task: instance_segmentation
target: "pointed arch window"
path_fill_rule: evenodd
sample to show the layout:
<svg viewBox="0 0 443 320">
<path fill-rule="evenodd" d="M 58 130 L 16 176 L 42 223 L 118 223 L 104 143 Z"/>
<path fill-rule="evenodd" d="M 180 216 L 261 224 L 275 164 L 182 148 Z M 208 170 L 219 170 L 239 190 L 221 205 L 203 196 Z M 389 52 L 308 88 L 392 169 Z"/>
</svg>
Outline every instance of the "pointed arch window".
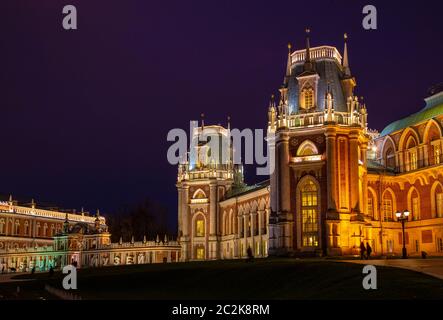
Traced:
<svg viewBox="0 0 443 320">
<path fill-rule="evenodd" d="M 301 186 L 301 208 L 302 240 L 303 246 L 308 247 L 317 247 L 319 244 L 319 237 L 318 230 L 319 232 L 318 209 L 318 190 L 316 184 L 312 180 L 308 180 Z"/>
<path fill-rule="evenodd" d="M 310 109 L 314 107 L 314 91 L 312 87 L 307 87 L 302 90 L 302 108 L 306 109 Z"/>
<path fill-rule="evenodd" d="M 394 200 L 391 193 L 387 191 L 387 192 L 384 193 L 382 201 L 382 213 L 383 221 L 387 222 L 389 221 L 393 221 L 394 204 L 393 202 Z"/>
<path fill-rule="evenodd" d="M 201 215 L 196 219 L 195 224 L 195 233 L 196 237 L 204 237 L 205 235 L 205 221 L 204 219 Z"/>
</svg>

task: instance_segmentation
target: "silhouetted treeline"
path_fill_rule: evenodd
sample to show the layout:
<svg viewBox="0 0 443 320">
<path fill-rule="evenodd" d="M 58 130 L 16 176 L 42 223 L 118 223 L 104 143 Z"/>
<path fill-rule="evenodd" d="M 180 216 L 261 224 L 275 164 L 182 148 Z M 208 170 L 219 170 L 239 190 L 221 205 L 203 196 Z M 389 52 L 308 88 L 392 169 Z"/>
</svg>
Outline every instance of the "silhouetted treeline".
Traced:
<svg viewBox="0 0 443 320">
<path fill-rule="evenodd" d="M 131 240 L 133 235 L 135 241 L 142 241 L 145 235 L 147 241 L 155 239 L 158 234 L 161 240 L 163 240 L 166 233 L 169 238 L 174 235 L 168 233 L 167 222 L 167 211 L 165 207 L 146 198 L 144 201 L 136 205 L 123 207 L 113 214 L 107 217 L 107 222 L 111 236 L 112 242 L 118 242 L 121 236 L 124 243 Z"/>
</svg>

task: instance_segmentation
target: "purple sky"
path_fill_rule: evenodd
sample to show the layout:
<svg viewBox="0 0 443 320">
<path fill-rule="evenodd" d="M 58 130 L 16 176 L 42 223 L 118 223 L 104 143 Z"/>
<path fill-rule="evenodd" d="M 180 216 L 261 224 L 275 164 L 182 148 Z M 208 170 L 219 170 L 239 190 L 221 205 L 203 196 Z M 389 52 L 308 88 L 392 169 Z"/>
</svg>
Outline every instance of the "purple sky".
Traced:
<svg viewBox="0 0 443 320">
<path fill-rule="evenodd" d="M 370 1 L 378 8 L 378 31 L 365 31 L 361 26 L 363 6 L 369 2 L 341 0 L 329 1 L 231 1 L 36 1 L 9 0 L 0 2 L 1 63 L 0 80 L 0 105 L 2 117 L 2 144 L 0 192 L 51 201 L 68 208 L 84 207 L 92 211 L 99 207 L 104 212 L 111 212 L 123 204 L 137 202 L 147 196 L 166 204 L 170 210 L 171 220 L 175 224 L 176 193 L 175 186 L 176 168 L 169 165 L 166 160 L 167 132 L 174 127 L 188 128 L 190 119 L 198 120 L 203 111 L 208 122 L 225 124 L 227 115 L 231 115 L 233 127 L 261 128 L 265 126 L 269 96 L 277 90 L 283 80 L 288 40 L 298 49 L 304 48 L 304 28 L 311 27 L 311 46 L 326 44 L 343 47 L 342 34 L 348 32 L 351 70 L 357 78 L 357 94 L 365 97 L 369 113 L 369 126 L 380 130 L 390 122 L 422 108 L 427 89 L 432 85 L 443 81 L 443 30 L 441 21 L 442 1 Z M 73 3 L 78 9 L 78 31 L 65 31 L 62 27 L 62 6 Z"/>
</svg>

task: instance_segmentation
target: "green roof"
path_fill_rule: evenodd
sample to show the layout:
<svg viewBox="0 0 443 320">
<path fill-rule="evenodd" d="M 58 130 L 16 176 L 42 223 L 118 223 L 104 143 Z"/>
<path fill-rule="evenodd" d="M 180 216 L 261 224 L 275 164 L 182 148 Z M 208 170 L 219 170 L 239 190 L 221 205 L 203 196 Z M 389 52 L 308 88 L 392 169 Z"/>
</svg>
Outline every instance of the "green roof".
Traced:
<svg viewBox="0 0 443 320">
<path fill-rule="evenodd" d="M 268 187 L 270 184 L 270 180 L 266 180 L 261 182 L 254 185 L 249 186 L 247 185 L 243 185 L 243 186 L 231 189 L 227 192 L 225 200 L 226 199 L 227 199 L 240 196 L 261 189 Z"/>
<path fill-rule="evenodd" d="M 440 115 L 443 115 L 443 91 L 437 94 L 426 99 L 425 100 L 427 104 L 422 110 L 409 116 L 394 122 L 385 127 L 381 133 L 381 136 L 384 136 L 396 131 L 403 129 L 407 127 L 412 126 Z"/>
</svg>

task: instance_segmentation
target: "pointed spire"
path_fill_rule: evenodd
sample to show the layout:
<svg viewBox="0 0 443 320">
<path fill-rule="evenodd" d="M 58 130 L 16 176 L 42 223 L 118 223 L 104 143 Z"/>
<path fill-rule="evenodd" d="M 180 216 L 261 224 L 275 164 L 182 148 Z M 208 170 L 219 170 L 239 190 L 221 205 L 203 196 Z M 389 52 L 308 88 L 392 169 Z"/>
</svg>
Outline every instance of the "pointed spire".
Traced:
<svg viewBox="0 0 443 320">
<path fill-rule="evenodd" d="M 205 117 L 204 113 L 201 113 L 201 121 L 202 125 L 201 123 L 202 131 L 204 127 L 204 117 Z"/>
<path fill-rule="evenodd" d="M 349 65 L 348 55 L 347 44 L 347 39 L 348 37 L 346 32 L 344 35 L 344 51 L 342 64 L 344 73 L 346 77 L 351 77 L 351 71 Z"/>
<path fill-rule="evenodd" d="M 85 212 L 84 211 L 84 207 L 81 207 L 81 214 L 83 217 Z"/>
<path fill-rule="evenodd" d="M 313 65 L 311 61 L 310 50 L 310 29 L 308 28 L 306 28 L 306 51 L 304 67 L 304 71 L 312 72 L 313 70 Z"/>
<path fill-rule="evenodd" d="M 305 62 L 310 62 L 310 36 L 309 38 L 310 33 L 310 29 L 308 28 L 306 28 L 306 51 Z"/>
<path fill-rule="evenodd" d="M 157 244 L 159 241 L 160 243 L 159 236 L 157 233 L 156 240 Z"/>
<path fill-rule="evenodd" d="M 119 240 L 119 244 L 122 245 L 122 235 Z"/>
<path fill-rule="evenodd" d="M 132 234 L 131 240 L 131 244 L 134 244 L 134 237 Z"/>
<path fill-rule="evenodd" d="M 31 201 L 31 207 L 34 208 L 36 207 L 36 204 L 33 198 Z"/>
<path fill-rule="evenodd" d="M 288 46 L 288 53 L 287 62 L 286 73 L 285 82 L 286 84 L 288 79 L 291 75 L 291 68 L 292 62 L 291 53 L 292 55 L 291 48 L 292 48 L 291 43 L 288 43 L 287 48 Z"/>
<path fill-rule="evenodd" d="M 231 118 L 229 115 L 227 118 L 227 129 L 230 130 L 231 125 L 230 120 L 231 122 Z"/>
<path fill-rule="evenodd" d="M 167 243 L 168 241 L 167 235 L 165 233 L 164 238 L 164 243 Z"/>
<path fill-rule="evenodd" d="M 144 245 L 147 241 L 146 240 L 146 235 L 144 235 L 143 240 Z"/>
<path fill-rule="evenodd" d="M 13 202 L 13 198 L 11 193 L 9 196 L 9 202 Z"/>
</svg>

